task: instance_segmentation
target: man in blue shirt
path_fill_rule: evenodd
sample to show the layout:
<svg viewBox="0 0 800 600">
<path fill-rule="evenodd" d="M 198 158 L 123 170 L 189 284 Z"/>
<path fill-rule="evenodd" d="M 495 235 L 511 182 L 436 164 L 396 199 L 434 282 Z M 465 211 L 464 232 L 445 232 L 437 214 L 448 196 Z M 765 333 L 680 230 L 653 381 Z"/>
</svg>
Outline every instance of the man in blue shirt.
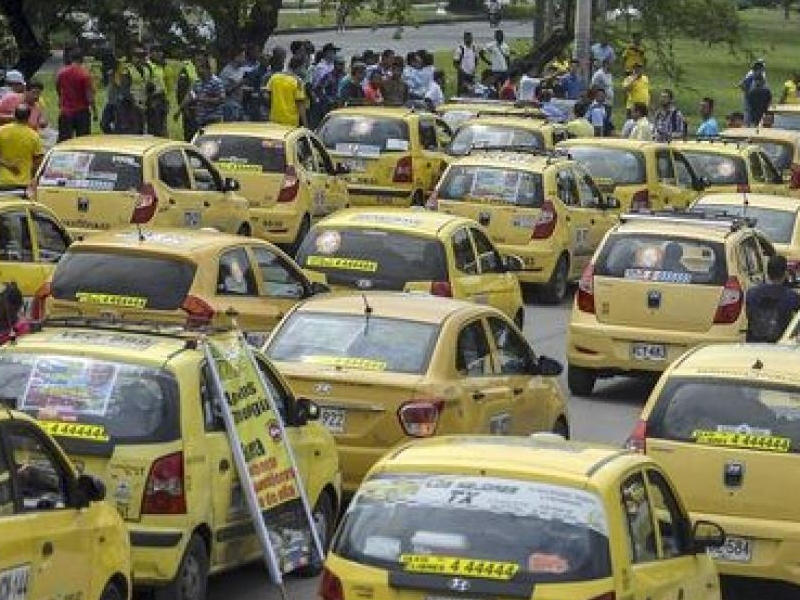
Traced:
<svg viewBox="0 0 800 600">
<path fill-rule="evenodd" d="M 778 255 L 774 255 L 768 260 L 766 281 L 747 290 L 745 307 L 748 323 L 746 342 L 778 342 L 794 314 L 800 307 L 800 296 L 790 288 L 786 286 L 787 272 L 787 261 L 785 257 Z"/>
<path fill-rule="evenodd" d="M 574 59 L 570 61 L 569 72 L 561 78 L 561 84 L 567 99 L 573 100 L 577 100 L 583 95 L 586 90 L 586 85 L 578 73 L 579 67 L 579 61 Z"/>
<path fill-rule="evenodd" d="M 719 135 L 719 128 L 717 120 L 713 117 L 714 101 L 711 97 L 704 97 L 701 101 L 699 109 L 702 121 L 697 130 L 695 135 L 699 138 L 704 137 L 715 137 Z"/>
</svg>

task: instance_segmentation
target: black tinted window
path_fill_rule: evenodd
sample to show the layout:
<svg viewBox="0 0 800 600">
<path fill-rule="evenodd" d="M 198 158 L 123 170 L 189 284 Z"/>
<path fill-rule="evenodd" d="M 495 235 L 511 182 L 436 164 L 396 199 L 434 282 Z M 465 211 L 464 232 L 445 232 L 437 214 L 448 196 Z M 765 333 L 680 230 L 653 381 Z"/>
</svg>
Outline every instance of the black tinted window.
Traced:
<svg viewBox="0 0 800 600">
<path fill-rule="evenodd" d="M 748 180 L 747 170 L 743 159 L 735 156 L 712 153 L 682 150 L 685 156 L 698 176 L 707 178 L 711 185 L 727 185 L 746 184 Z"/>
<path fill-rule="evenodd" d="M 541 149 L 545 147 L 543 135 L 539 132 L 528 129 L 476 123 L 466 125 L 460 128 L 452 139 L 450 153 L 459 155 L 468 153 L 471 148 L 490 147 L 507 147 L 520 146 Z"/>
<path fill-rule="evenodd" d="M 173 189 L 191 189 L 191 184 L 184 156 L 180 150 L 174 150 L 165 153 L 159 156 L 158 163 L 159 179 L 167 186 Z"/>
<path fill-rule="evenodd" d="M 646 182 L 645 158 L 641 153 L 629 150 L 589 146 L 577 146 L 571 145 L 565 148 L 571 157 L 579 163 L 595 178 L 609 179 L 617 184 L 638 184 Z"/>
<path fill-rule="evenodd" d="M 795 113 L 776 113 L 774 120 L 774 127 L 779 129 L 800 130 L 800 111 Z"/>
<path fill-rule="evenodd" d="M 113 152 L 83 150 L 77 151 L 63 151 L 57 150 L 50 153 L 42 170 L 39 185 L 43 187 L 55 187 L 74 188 L 101 191 L 126 191 L 140 188 L 142 184 L 142 160 L 140 156 Z"/>
<path fill-rule="evenodd" d="M 407 123 L 400 119 L 388 118 L 374 118 L 361 115 L 356 116 L 342 115 L 333 115 L 322 124 L 319 132 L 319 136 L 324 146 L 330 150 L 347 153 L 352 152 L 355 146 L 359 154 L 367 154 L 371 152 L 396 151 L 409 151 L 409 129 Z"/>
<path fill-rule="evenodd" d="M 216 135 L 202 135 L 194 142 L 203 154 L 220 168 L 229 171 L 256 171 L 281 173 L 285 171 L 285 148 L 282 141 L 268 140 L 250 136 Z"/>
</svg>

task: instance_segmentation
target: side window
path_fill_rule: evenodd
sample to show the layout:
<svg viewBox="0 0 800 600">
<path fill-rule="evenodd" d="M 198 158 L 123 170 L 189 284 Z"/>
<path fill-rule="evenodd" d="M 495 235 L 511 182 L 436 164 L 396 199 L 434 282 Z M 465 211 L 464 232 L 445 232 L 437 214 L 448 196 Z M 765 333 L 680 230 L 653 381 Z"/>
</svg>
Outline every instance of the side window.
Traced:
<svg viewBox="0 0 800 600">
<path fill-rule="evenodd" d="M 33 262 L 33 253 L 27 215 L 23 210 L 19 212 L 8 212 L 0 214 L 0 260 L 15 262 Z"/>
<path fill-rule="evenodd" d="M 675 185 L 676 181 L 675 173 L 671 153 L 667 150 L 660 150 L 656 152 L 657 170 L 658 180 L 662 183 L 669 185 Z"/>
<path fill-rule="evenodd" d="M 8 430 L 8 438 L 13 466 L 18 505 L 24 511 L 35 511 L 61 509 L 69 506 L 69 475 L 41 434 L 31 427 L 18 424 Z"/>
<path fill-rule="evenodd" d="M 419 133 L 420 139 L 423 149 L 428 150 L 437 150 L 439 146 L 437 136 L 437 131 L 434 122 L 428 119 L 421 119 L 419 122 Z"/>
<path fill-rule="evenodd" d="M 625 479 L 621 487 L 621 506 L 628 529 L 629 547 L 631 554 L 631 561 L 635 563 L 649 562 L 657 559 L 656 539 L 650 505 L 644 480 L 642 474 L 638 472 Z"/>
<path fill-rule="evenodd" d="M 690 549 L 690 536 L 688 519 L 682 512 L 665 478 L 657 471 L 650 468 L 647 472 L 647 477 L 650 487 L 653 511 L 658 525 L 661 544 L 661 558 L 671 558 L 680 556 L 688 553 Z"/>
<path fill-rule="evenodd" d="M 163 153 L 158 159 L 158 174 L 159 180 L 171 189 L 191 189 L 191 184 L 185 159 L 183 153 L 179 150 L 174 150 Z"/>
<path fill-rule="evenodd" d="M 290 271 L 277 255 L 263 247 L 251 247 L 258 269 L 257 274 L 261 281 L 264 295 L 268 297 L 298 299 L 302 298 L 305 291 L 303 283 L 294 272 Z"/>
<path fill-rule="evenodd" d="M 767 182 L 774 183 L 782 183 L 783 179 L 782 176 L 775 167 L 766 154 L 760 153 L 762 163 L 764 170 L 764 175 Z"/>
<path fill-rule="evenodd" d="M 282 385 L 275 375 L 272 370 L 261 358 L 257 356 L 256 361 L 265 381 L 268 390 L 279 412 L 281 418 L 284 424 L 288 424 L 288 411 L 292 402 L 292 397 L 289 391 Z"/>
<path fill-rule="evenodd" d="M 69 238 L 64 230 L 48 216 L 42 214 L 37 212 L 33 212 L 33 219 L 35 226 L 39 249 L 39 262 L 53 263 L 57 262 L 64 253 L 69 244 Z"/>
<path fill-rule="evenodd" d="M 673 155 L 677 182 L 677 185 L 682 188 L 689 189 L 694 189 L 695 178 L 686 158 L 681 153 L 674 153 Z"/>
<path fill-rule="evenodd" d="M 220 256 L 218 274 L 217 293 L 221 295 L 257 296 L 257 288 L 255 279 L 248 256 L 244 248 L 238 248 L 225 252 Z"/>
<path fill-rule="evenodd" d="M 476 256 L 466 228 L 455 231 L 451 241 L 455 260 L 455 265 L 458 270 L 467 274 L 477 274 Z"/>
<path fill-rule="evenodd" d="M 569 170 L 558 171 L 556 176 L 557 194 L 560 200 L 567 206 L 577 206 L 579 197 L 575 180 L 573 173 Z"/>
<path fill-rule="evenodd" d="M 186 152 L 191 170 L 194 184 L 192 188 L 196 191 L 213 192 L 221 192 L 223 188 L 221 178 L 208 160 L 198 152 L 187 150 Z"/>
<path fill-rule="evenodd" d="M 315 137 L 309 137 L 315 157 L 316 162 L 320 167 L 319 171 L 329 174 L 335 174 L 333 163 L 323 145 Z"/>
<path fill-rule="evenodd" d="M 11 480 L 11 473 L 10 462 L 6 457 L 2 443 L 0 443 L 0 519 L 5 516 L 8 516 L 14 513 L 14 499 Z"/>
<path fill-rule="evenodd" d="M 602 196 L 600 192 L 593 183 L 590 177 L 584 173 L 576 172 L 575 176 L 577 187 L 579 205 L 583 208 L 599 208 L 602 203 Z"/>
<path fill-rule="evenodd" d="M 446 122 L 438 118 L 435 123 L 440 148 L 444 148 L 451 142 L 452 136 L 452 130 Z"/>
<path fill-rule="evenodd" d="M 740 260 L 742 269 L 746 272 L 749 278 L 753 282 L 758 282 L 763 281 L 764 267 L 758 244 L 752 235 L 744 239 L 740 247 Z"/>
<path fill-rule="evenodd" d="M 485 331 L 481 321 L 475 321 L 464 327 L 459 334 L 457 343 L 456 356 L 456 369 L 462 377 L 471 377 L 489 375 L 493 373 L 489 346 Z"/>
<path fill-rule="evenodd" d="M 533 365 L 533 357 L 532 352 L 526 341 L 506 322 L 495 317 L 489 317 L 489 323 L 492 335 L 498 354 L 498 363 L 501 374 L 531 374 Z"/>
<path fill-rule="evenodd" d="M 502 262 L 501 257 L 487 236 L 481 231 L 475 228 L 470 229 L 477 253 L 478 261 L 481 273 L 496 273 L 501 272 Z"/>
<path fill-rule="evenodd" d="M 760 182 L 764 182 L 766 181 L 760 157 L 759 157 L 757 152 L 752 152 L 749 157 L 750 167 L 754 181 Z"/>
<path fill-rule="evenodd" d="M 297 152 L 297 164 L 303 169 L 308 172 L 314 172 L 317 170 L 313 151 L 310 142 L 306 136 L 300 136 L 297 140 L 296 150 Z"/>
<path fill-rule="evenodd" d="M 204 428 L 206 432 L 225 431 L 224 422 L 218 402 L 223 400 L 217 398 L 218 394 L 216 392 L 210 367 L 207 363 L 203 363 L 200 372 L 200 395 L 204 420 Z"/>
</svg>

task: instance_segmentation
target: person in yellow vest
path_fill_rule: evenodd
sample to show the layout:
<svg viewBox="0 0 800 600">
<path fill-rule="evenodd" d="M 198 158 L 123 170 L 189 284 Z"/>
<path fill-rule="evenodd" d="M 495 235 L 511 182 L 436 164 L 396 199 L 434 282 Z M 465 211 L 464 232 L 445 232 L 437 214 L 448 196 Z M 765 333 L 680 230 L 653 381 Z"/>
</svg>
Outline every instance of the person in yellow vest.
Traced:
<svg viewBox="0 0 800 600">
<path fill-rule="evenodd" d="M 143 134 L 145 130 L 145 119 L 147 107 L 153 86 L 151 69 L 146 59 L 146 52 L 142 46 L 135 46 L 131 55 L 131 60 L 126 63 L 122 69 L 120 85 L 120 95 L 117 108 L 116 133 L 133 134 Z"/>
<path fill-rule="evenodd" d="M 160 137 L 168 137 L 167 124 L 167 119 L 169 112 L 169 106 L 165 76 L 166 63 L 163 51 L 160 46 L 151 46 L 148 64 L 150 68 L 152 91 L 148 98 L 146 110 L 147 133 Z"/>
<path fill-rule="evenodd" d="M 187 94 L 191 93 L 192 88 L 194 84 L 198 79 L 198 74 L 195 62 L 188 59 L 181 61 L 177 76 L 175 87 L 175 95 L 176 105 L 181 108 L 179 111 L 182 118 L 182 123 L 184 138 L 187 142 L 191 141 L 197 130 L 197 125 L 196 116 L 193 103 L 185 103 L 184 100 Z M 196 60 L 201 61 L 205 60 L 205 55 L 198 53 Z"/>
<path fill-rule="evenodd" d="M 800 72 L 794 72 L 790 78 L 785 82 L 782 94 L 779 103 L 782 104 L 800 104 L 800 96 L 798 96 L 798 92 L 800 89 Z"/>
</svg>

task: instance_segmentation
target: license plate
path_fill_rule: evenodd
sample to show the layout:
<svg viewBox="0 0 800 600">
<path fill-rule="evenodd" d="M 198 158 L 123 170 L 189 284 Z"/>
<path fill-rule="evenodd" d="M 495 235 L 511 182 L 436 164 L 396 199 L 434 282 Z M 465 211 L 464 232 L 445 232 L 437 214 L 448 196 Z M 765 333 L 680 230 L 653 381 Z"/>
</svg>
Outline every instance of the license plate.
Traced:
<svg viewBox="0 0 800 600">
<path fill-rule="evenodd" d="M 320 422 L 332 433 L 343 433 L 345 428 L 346 414 L 346 410 L 327 407 L 321 407 L 320 412 Z"/>
<path fill-rule="evenodd" d="M 725 544 L 719 548 L 712 548 L 708 550 L 708 554 L 714 559 L 735 562 L 741 562 L 745 563 L 751 561 L 753 541 L 747 538 L 731 537 L 726 537 Z"/>
<path fill-rule="evenodd" d="M 347 159 L 343 162 L 351 172 L 364 172 L 366 169 L 366 162 L 362 159 Z"/>
<path fill-rule="evenodd" d="M 665 361 L 667 357 L 666 345 L 662 344 L 632 343 L 631 346 L 631 355 L 635 360 L 644 361 L 655 361 L 653 362 Z"/>
</svg>

